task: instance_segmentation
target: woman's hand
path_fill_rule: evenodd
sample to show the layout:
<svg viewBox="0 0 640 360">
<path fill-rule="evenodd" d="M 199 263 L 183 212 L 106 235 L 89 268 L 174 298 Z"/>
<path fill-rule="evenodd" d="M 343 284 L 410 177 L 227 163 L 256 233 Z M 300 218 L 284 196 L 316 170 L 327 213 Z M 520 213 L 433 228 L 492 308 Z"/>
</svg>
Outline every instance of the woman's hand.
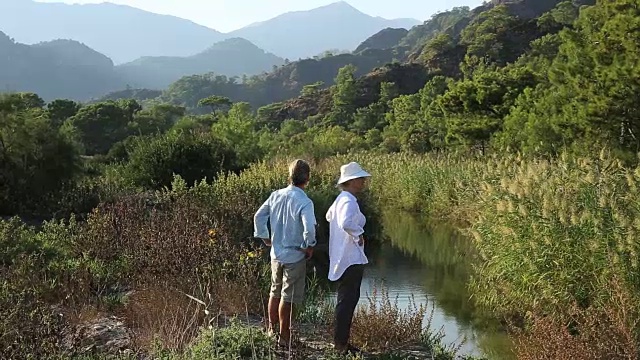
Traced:
<svg viewBox="0 0 640 360">
<path fill-rule="evenodd" d="M 262 240 L 264 244 L 268 247 L 271 247 L 272 245 L 272 243 L 270 239 L 265 239 L 263 238 Z"/>
</svg>

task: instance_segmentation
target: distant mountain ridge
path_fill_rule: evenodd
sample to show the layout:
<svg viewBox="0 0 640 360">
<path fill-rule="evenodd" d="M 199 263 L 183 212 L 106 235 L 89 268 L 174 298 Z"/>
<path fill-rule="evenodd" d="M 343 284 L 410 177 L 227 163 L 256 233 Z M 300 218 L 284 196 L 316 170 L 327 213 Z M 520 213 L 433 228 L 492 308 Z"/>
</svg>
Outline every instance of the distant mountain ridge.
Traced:
<svg viewBox="0 0 640 360">
<path fill-rule="evenodd" d="M 225 38 L 222 33 L 187 20 L 172 16 L 156 14 L 128 6 L 106 3 L 96 4 L 70 5 L 62 3 L 40 3 L 29 0 L 0 0 L 0 31 L 10 34 L 20 43 L 31 44 L 58 39 L 70 39 L 78 41 L 109 57 L 116 63 L 121 63 L 145 56 L 188 56 L 198 53 L 208 46 Z M 170 34 L 170 36 L 161 36 L 160 34 Z"/>
<path fill-rule="evenodd" d="M 27 45 L 14 42 L 9 36 L 0 31 L 0 87 L 0 91 L 7 91 L 11 92 L 22 91 L 36 92 L 45 99 L 63 98 L 82 99 L 103 94 L 113 89 L 124 85 L 114 70 L 113 62 L 107 57 L 79 42 L 68 40 L 60 40 L 32 45 Z"/>
<path fill-rule="evenodd" d="M 345 2 L 340 2 L 307 11 L 291 12 L 226 34 L 178 17 L 156 14 L 128 6 L 109 3 L 74 5 L 59 3 L 39 3 L 32 0 L 0 0 L 0 31 L 10 34 L 20 43 L 31 44 L 58 39 L 72 39 L 85 44 L 95 50 L 108 56 L 118 65 L 146 56 L 166 56 L 187 57 L 200 53 L 212 44 L 231 38 L 245 38 L 259 47 L 278 56 L 293 59 L 312 57 L 329 49 L 345 49 L 354 50 L 360 43 L 373 34 L 385 28 L 408 28 L 421 23 L 417 20 L 409 19 L 389 20 L 364 14 Z"/>
<path fill-rule="evenodd" d="M 120 65 L 116 67 L 117 72 L 126 79 L 130 86 L 142 88 L 163 89 L 184 76 L 213 72 L 229 76 L 255 75 L 272 70 L 274 66 L 284 65 L 284 59 L 260 49 L 252 43 L 242 38 L 231 38 L 217 43 L 200 53 L 189 57 L 143 57 L 132 62 Z"/>
<path fill-rule="evenodd" d="M 185 76 L 212 72 L 231 77 L 236 76 L 261 74 L 283 64 L 284 60 L 274 55 L 265 52 L 245 39 L 229 39 L 215 44 L 205 51 L 190 57 L 145 57 L 128 64 L 114 66 L 113 61 L 106 56 L 77 41 L 69 40 L 57 40 L 30 45 L 17 42 L 0 31 L 0 92 L 35 92 L 46 100 L 65 98 L 83 101 L 102 96 L 110 92 L 134 86 L 156 89 L 161 89 Z"/>
</svg>

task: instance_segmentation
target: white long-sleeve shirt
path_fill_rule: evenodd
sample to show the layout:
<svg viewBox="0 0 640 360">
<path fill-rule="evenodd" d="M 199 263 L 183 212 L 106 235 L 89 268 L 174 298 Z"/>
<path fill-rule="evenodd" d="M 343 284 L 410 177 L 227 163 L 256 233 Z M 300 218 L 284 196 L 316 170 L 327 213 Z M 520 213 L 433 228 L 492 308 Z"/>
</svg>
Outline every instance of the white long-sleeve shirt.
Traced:
<svg viewBox="0 0 640 360">
<path fill-rule="evenodd" d="M 326 214 L 326 218 L 330 225 L 329 251 L 330 259 L 329 280 L 336 281 L 340 279 L 347 268 L 352 265 L 361 264 L 367 264 L 368 260 L 364 251 L 364 246 L 359 245 L 359 238 L 364 232 L 364 227 L 366 222 L 366 218 L 361 212 L 355 196 L 348 192 L 342 191 L 338 196 Z"/>
</svg>

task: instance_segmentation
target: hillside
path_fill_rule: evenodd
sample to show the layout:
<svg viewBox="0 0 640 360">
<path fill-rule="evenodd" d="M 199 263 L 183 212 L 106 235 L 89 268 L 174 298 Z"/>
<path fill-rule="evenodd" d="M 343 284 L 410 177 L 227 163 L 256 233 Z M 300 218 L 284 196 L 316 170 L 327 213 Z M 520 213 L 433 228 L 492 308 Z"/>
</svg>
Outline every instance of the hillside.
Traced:
<svg viewBox="0 0 640 360">
<path fill-rule="evenodd" d="M 539 28 L 538 18 L 553 9 L 563 0 L 547 0 L 540 2 L 536 0 L 497 0 L 472 10 L 463 7 L 437 14 L 423 24 L 412 29 L 392 48 L 398 53 L 402 53 L 406 63 L 375 70 L 371 73 L 363 76 L 355 72 L 356 108 L 364 108 L 378 101 L 381 82 L 394 82 L 399 94 L 415 92 L 426 84 L 431 77 L 442 75 L 456 79 L 463 77 L 463 72 L 476 64 L 465 64 L 465 56 L 472 62 L 482 58 L 501 67 L 515 61 L 530 49 L 530 43 L 551 31 L 558 31 L 562 26 L 547 30 Z M 331 112 L 331 92 L 325 91 L 313 97 L 300 96 L 270 107 L 270 121 L 280 122 L 289 119 L 303 119 L 315 116 L 324 116 Z M 375 47 L 388 47 L 390 43 L 383 32 L 375 35 L 364 42 L 360 48 Z M 594 0 L 575 1 L 574 7 L 595 4 Z"/>
<path fill-rule="evenodd" d="M 330 49 L 343 49 L 354 50 L 359 44 L 370 36 L 385 28 L 404 28 L 408 29 L 421 23 L 413 19 L 402 19 L 390 20 L 370 16 L 361 12 L 347 3 L 343 1 L 308 11 L 292 12 L 281 15 L 275 18 L 246 27 L 230 33 L 229 36 L 240 37 L 247 39 L 262 48 L 279 56 L 294 60 L 310 57 Z"/>
<path fill-rule="evenodd" d="M 71 5 L 60 3 L 41 3 L 29 0 L 1 0 L 0 5 L 0 31 L 10 34 L 19 42 L 29 44 L 58 39 L 72 39 L 83 43 L 97 51 L 108 56 L 117 64 L 133 60 L 143 56 L 190 56 L 202 51 L 209 45 L 221 40 L 225 37 L 219 32 L 183 19 L 171 16 L 160 15 L 127 6 L 104 3 L 99 4 Z"/>
<path fill-rule="evenodd" d="M 354 52 L 359 53 L 365 50 L 370 49 L 384 50 L 396 47 L 406 37 L 409 32 L 408 30 L 400 28 L 397 29 L 393 28 L 388 28 L 380 31 L 367 39 L 356 48 Z"/>
<path fill-rule="evenodd" d="M 46 99 L 62 98 L 85 99 L 101 95 L 111 90 L 123 87 L 124 83 L 114 71 L 113 62 L 105 56 L 76 41 L 61 40 L 37 44 L 31 46 L 18 43 L 0 31 L 0 91 L 23 91 L 36 92 Z"/>
<path fill-rule="evenodd" d="M 194 109 L 200 99 L 214 95 L 229 97 L 233 101 L 247 101 L 255 108 L 273 103 L 287 100 L 298 96 L 305 85 L 317 83 L 320 89 L 326 88 L 332 85 L 339 69 L 347 65 L 355 65 L 357 76 L 363 76 L 374 69 L 390 62 L 395 58 L 392 51 L 367 50 L 359 54 L 344 54 L 329 56 L 322 58 L 306 59 L 286 64 L 268 73 L 250 77 L 243 84 L 237 81 L 221 75 L 210 74 L 185 77 L 172 84 L 163 94 L 160 99 L 164 101 Z"/>
<path fill-rule="evenodd" d="M 117 66 L 116 70 L 122 78 L 127 79 L 127 83 L 134 87 L 142 88 L 163 89 L 184 76 L 212 72 L 228 76 L 254 75 L 272 70 L 274 66 L 284 65 L 284 60 L 272 54 L 267 53 L 248 41 L 240 38 L 232 38 L 215 44 L 208 49 L 198 54 L 188 57 L 144 57 L 128 63 Z"/>
</svg>

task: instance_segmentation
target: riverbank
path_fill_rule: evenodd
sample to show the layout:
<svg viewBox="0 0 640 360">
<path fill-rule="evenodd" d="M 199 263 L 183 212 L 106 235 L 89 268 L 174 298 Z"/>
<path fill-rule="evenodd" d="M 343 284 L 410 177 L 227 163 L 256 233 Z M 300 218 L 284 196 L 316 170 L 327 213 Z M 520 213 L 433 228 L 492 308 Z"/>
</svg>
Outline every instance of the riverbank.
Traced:
<svg viewBox="0 0 640 360">
<path fill-rule="evenodd" d="M 181 349 L 170 349 L 157 342 L 152 349 L 141 349 L 136 345 L 137 335 L 134 330 L 126 326 L 126 320 L 114 316 L 97 318 L 77 326 L 74 331 L 67 333 L 64 340 L 64 354 L 57 358 L 75 358 L 90 359 L 103 358 L 128 360 L 139 359 L 181 359 L 204 360 L 247 359 L 291 359 L 338 360 L 377 359 L 381 360 L 404 359 L 472 359 L 468 357 L 454 357 L 454 351 L 445 349 L 434 336 L 421 339 L 415 343 L 409 342 L 385 350 L 375 349 L 356 355 L 341 356 L 333 350 L 329 326 L 307 323 L 295 323 L 293 332 L 294 340 L 291 347 L 283 348 L 276 346 L 275 338 L 269 336 L 265 331 L 265 319 L 259 316 L 245 315 L 227 316 L 218 314 L 208 328 L 202 328 L 191 342 Z"/>
</svg>

